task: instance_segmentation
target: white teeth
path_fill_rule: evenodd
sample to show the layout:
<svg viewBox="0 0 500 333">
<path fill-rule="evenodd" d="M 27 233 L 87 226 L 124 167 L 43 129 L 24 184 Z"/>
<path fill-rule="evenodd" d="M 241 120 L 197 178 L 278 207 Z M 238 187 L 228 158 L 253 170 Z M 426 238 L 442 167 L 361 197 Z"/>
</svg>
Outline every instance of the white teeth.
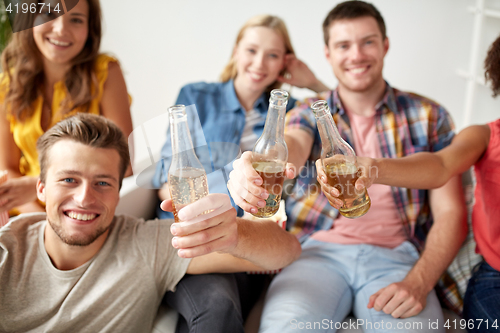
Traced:
<svg viewBox="0 0 500 333">
<path fill-rule="evenodd" d="M 251 73 L 250 72 L 250 76 L 255 79 L 258 80 L 264 77 L 264 75 L 263 74 Z"/>
<path fill-rule="evenodd" d="M 67 214 L 70 218 L 83 221 L 93 220 L 97 215 L 95 214 L 83 214 L 72 212 L 68 212 Z"/>
<path fill-rule="evenodd" d="M 60 46 L 68 46 L 71 44 L 69 43 L 60 41 L 52 39 L 49 38 L 49 42 L 55 45 Z"/>
<path fill-rule="evenodd" d="M 359 74 L 365 71 L 366 71 L 367 67 L 362 67 L 364 68 L 357 68 L 349 70 L 351 71 L 351 73 L 355 74 Z"/>
</svg>

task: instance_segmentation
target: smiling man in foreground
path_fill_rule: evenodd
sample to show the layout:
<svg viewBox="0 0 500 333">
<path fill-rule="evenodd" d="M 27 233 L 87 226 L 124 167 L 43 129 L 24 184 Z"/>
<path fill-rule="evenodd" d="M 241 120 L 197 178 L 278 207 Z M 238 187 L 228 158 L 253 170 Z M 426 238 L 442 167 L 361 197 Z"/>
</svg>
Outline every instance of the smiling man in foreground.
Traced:
<svg viewBox="0 0 500 333">
<path fill-rule="evenodd" d="M 123 134 L 113 123 L 100 116 L 81 114 L 58 123 L 40 138 L 37 145 L 41 168 L 37 189 L 38 199 L 46 203 L 46 213 L 22 214 L 0 229 L 0 332 L 38 331 L 63 332 L 149 332 L 163 295 L 168 290 L 174 290 L 177 283 L 187 273 L 192 274 L 277 269 L 285 266 L 300 255 L 300 246 L 294 236 L 288 234 L 272 221 L 252 222 L 236 218 L 236 213 L 226 195 L 212 194 L 178 211 L 183 222 L 172 225 L 172 220 L 143 221 L 129 216 L 114 216 L 122 180 L 129 161 L 128 148 Z M 162 202 L 162 209 L 171 210 L 171 201 Z M 212 210 L 209 214 L 199 215 L 208 210 Z"/>
</svg>

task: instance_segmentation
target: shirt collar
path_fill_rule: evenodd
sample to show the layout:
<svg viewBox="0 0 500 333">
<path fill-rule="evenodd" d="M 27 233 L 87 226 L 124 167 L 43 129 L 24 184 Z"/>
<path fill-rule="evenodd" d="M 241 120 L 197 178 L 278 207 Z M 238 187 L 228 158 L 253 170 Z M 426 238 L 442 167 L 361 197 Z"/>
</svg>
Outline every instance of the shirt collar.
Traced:
<svg viewBox="0 0 500 333">
<path fill-rule="evenodd" d="M 222 102 L 222 111 L 227 112 L 235 112 L 239 110 L 244 110 L 239 101 L 235 91 L 234 84 L 234 80 L 233 79 L 222 83 L 222 92 L 221 96 Z M 260 113 L 266 112 L 268 108 L 268 101 L 267 94 L 263 93 L 256 101 L 252 107 Z"/>
<path fill-rule="evenodd" d="M 375 107 L 376 113 L 379 113 L 383 111 L 385 106 L 390 111 L 394 113 L 399 113 L 397 106 L 394 90 L 386 81 L 386 89 L 383 98 L 377 103 Z M 338 91 L 338 86 L 332 93 L 330 97 L 328 102 L 333 114 L 337 113 L 340 115 L 344 115 L 345 111 L 339 96 Z"/>
<path fill-rule="evenodd" d="M 221 108 L 223 112 L 234 112 L 242 108 L 242 107 L 237 97 L 234 87 L 234 83 L 232 79 L 230 80 L 222 83 L 222 89 L 221 100 L 222 108 Z"/>
</svg>

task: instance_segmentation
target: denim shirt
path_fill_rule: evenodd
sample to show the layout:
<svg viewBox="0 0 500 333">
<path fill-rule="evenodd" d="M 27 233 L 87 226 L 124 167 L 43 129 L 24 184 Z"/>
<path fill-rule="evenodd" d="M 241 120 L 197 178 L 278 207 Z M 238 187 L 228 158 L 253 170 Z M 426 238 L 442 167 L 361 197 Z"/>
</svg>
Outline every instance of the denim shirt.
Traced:
<svg viewBox="0 0 500 333">
<path fill-rule="evenodd" d="M 202 163 L 207 173 L 209 193 L 224 193 L 230 195 L 226 186 L 234 159 L 240 154 L 240 142 L 245 124 L 246 111 L 241 105 L 235 92 L 233 80 L 220 83 L 208 83 L 202 82 L 185 85 L 181 90 L 175 104 L 182 104 L 187 106 L 186 111 L 188 118 L 188 123 L 196 154 Z M 162 163 L 158 163 L 153 181 L 154 187 L 159 188 L 167 181 L 166 177 L 171 160 L 172 153 L 171 148 L 170 129 L 168 129 L 166 140 L 161 153 Z M 262 134 L 269 105 L 270 94 L 265 92 L 258 98 L 253 107 L 262 117 L 262 121 L 256 124 L 253 131 L 259 138 Z M 171 214 L 158 209 L 157 213 L 159 218 L 170 218 Z M 287 105 L 287 112 L 295 106 L 296 99 L 290 98 Z M 232 204 L 238 211 L 238 217 L 244 213 L 231 199 Z"/>
</svg>

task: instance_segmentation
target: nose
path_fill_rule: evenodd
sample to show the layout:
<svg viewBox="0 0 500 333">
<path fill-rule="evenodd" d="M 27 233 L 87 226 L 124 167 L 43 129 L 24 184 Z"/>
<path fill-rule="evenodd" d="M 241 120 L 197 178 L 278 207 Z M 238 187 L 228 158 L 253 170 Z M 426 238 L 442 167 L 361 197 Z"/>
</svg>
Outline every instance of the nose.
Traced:
<svg viewBox="0 0 500 333">
<path fill-rule="evenodd" d="M 352 60 L 362 60 L 364 57 L 363 49 L 362 49 L 361 45 L 357 44 L 354 44 L 351 48 L 351 56 Z"/>
<path fill-rule="evenodd" d="M 65 22 L 63 18 L 63 15 L 62 15 L 53 20 L 53 31 L 59 34 L 61 34 L 64 32 L 65 26 Z"/>
<path fill-rule="evenodd" d="M 265 64 L 265 54 L 262 52 L 260 52 L 256 54 L 253 59 L 253 64 L 255 68 L 263 68 Z"/>
<path fill-rule="evenodd" d="M 95 202 L 96 198 L 94 193 L 94 189 L 92 188 L 91 184 L 87 183 L 82 183 L 81 185 L 76 188 L 73 197 L 74 201 L 80 205 L 80 206 L 84 207 Z"/>
</svg>

